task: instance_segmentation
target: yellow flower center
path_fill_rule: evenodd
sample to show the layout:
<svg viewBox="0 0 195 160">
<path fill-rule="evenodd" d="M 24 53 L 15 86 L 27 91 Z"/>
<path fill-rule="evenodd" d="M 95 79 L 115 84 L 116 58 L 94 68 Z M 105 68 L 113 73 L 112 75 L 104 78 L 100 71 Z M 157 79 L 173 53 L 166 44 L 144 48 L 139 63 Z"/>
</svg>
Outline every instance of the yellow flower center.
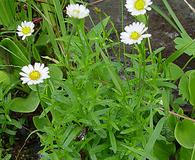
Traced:
<svg viewBox="0 0 195 160">
<path fill-rule="evenodd" d="M 134 5 L 137 10 L 143 10 L 145 7 L 145 0 L 136 0 L 135 4 Z"/>
<path fill-rule="evenodd" d="M 130 38 L 134 40 L 138 40 L 140 37 L 141 35 L 137 32 L 135 31 L 131 33 Z"/>
<path fill-rule="evenodd" d="M 31 32 L 31 28 L 29 27 L 23 27 L 22 29 L 22 33 L 25 35 L 30 33 Z"/>
<path fill-rule="evenodd" d="M 72 11 L 74 12 L 72 13 L 79 14 L 80 12 L 80 10 L 76 9 Z"/>
<path fill-rule="evenodd" d="M 38 71 L 33 71 L 29 74 L 29 78 L 32 80 L 38 80 L 41 76 L 40 72 Z"/>
</svg>

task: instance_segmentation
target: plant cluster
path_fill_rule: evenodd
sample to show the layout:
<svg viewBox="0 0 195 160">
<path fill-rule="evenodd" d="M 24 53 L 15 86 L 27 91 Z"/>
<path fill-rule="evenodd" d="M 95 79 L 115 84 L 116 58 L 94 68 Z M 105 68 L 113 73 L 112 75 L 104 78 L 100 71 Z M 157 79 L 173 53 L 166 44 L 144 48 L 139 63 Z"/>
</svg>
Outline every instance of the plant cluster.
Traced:
<svg viewBox="0 0 195 160">
<path fill-rule="evenodd" d="M 9 148 L 13 145 L 17 130 L 22 128 L 28 121 L 23 117 L 15 118 L 14 113 L 24 115 L 38 110 L 38 115 L 33 115 L 33 122 L 36 129 L 30 132 L 26 141 L 30 141 L 31 134 L 37 134 L 40 139 L 42 149 L 39 153 L 42 160 L 135 160 L 167 160 L 174 157 L 178 160 L 195 160 L 194 112 L 195 98 L 195 70 L 186 71 L 186 65 L 194 58 L 195 46 L 194 40 L 190 37 L 181 24 L 166 0 L 162 0 L 169 14 L 165 13 L 150 0 L 127 0 L 125 5 L 121 0 L 122 6 L 127 8 L 128 14 L 136 21 L 123 28 L 125 29 L 119 34 L 109 16 L 98 12 L 102 19 L 98 24 L 94 24 L 86 2 L 74 0 L 17 0 L 1 0 L 0 5 L 0 57 L 0 122 L 1 128 L 0 132 L 1 140 L 0 159 L 20 159 L 20 151 L 16 157 L 11 157 L 10 151 L 4 149 L 3 136 L 9 137 Z M 152 48 L 150 40 L 153 36 L 148 32 L 149 20 L 148 12 L 152 9 L 161 15 L 180 34 L 175 40 L 176 51 L 168 57 L 163 58 L 164 47 L 156 49 Z M 191 56 L 190 60 L 181 68 L 173 62 L 184 53 Z M 191 111 L 187 113 L 181 108 L 186 105 L 190 105 Z M 86 19 L 93 25 L 90 29 L 86 24 Z"/>
</svg>

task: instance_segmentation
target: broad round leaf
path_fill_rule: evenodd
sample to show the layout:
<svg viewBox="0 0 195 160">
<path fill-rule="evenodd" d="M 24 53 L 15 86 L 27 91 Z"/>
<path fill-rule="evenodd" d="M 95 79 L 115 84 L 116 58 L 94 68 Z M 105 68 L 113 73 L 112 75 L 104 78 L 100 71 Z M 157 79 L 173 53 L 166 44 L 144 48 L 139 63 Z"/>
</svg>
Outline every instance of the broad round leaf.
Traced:
<svg viewBox="0 0 195 160">
<path fill-rule="evenodd" d="M 174 134 L 175 134 L 175 137 L 179 144 L 184 147 L 188 149 L 192 149 L 194 147 L 195 141 L 195 123 L 192 122 L 188 120 L 183 120 L 182 122 L 178 122 L 176 126 Z"/>
<path fill-rule="evenodd" d="M 20 97 L 12 99 L 10 103 L 10 110 L 17 112 L 26 113 L 34 112 L 37 108 L 39 104 L 40 101 L 37 93 L 33 91 L 32 91 L 27 98 L 20 98 Z"/>
</svg>

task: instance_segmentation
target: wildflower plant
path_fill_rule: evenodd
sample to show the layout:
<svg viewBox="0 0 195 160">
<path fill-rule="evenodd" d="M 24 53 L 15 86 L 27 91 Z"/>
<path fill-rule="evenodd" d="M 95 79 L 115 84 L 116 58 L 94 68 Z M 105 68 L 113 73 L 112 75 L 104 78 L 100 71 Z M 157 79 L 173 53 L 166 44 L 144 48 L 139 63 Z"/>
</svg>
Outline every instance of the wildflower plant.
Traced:
<svg viewBox="0 0 195 160">
<path fill-rule="evenodd" d="M 134 23 L 128 26 L 126 26 L 124 30 L 126 31 L 124 32 L 122 32 L 121 35 L 121 40 L 123 43 L 131 45 L 132 44 L 140 44 L 141 42 L 144 38 L 148 38 L 151 37 L 151 34 L 142 34 L 147 31 L 147 29 L 149 28 L 145 27 L 145 24 L 137 22 L 137 24 L 135 21 Z"/>
<path fill-rule="evenodd" d="M 71 4 L 66 7 L 67 13 L 68 16 L 71 17 L 81 19 L 86 17 L 89 16 L 89 9 L 88 9 L 83 5 L 75 4 Z"/>
<path fill-rule="evenodd" d="M 22 76 L 21 79 L 23 84 L 27 83 L 29 85 L 43 83 L 43 80 L 49 78 L 50 76 L 48 75 L 49 71 L 49 68 L 48 67 L 44 67 L 44 64 L 36 63 L 35 63 L 33 67 L 32 65 L 24 66 L 22 68 L 22 72 L 18 73 Z"/>
<path fill-rule="evenodd" d="M 20 24 L 22 25 L 18 25 L 17 29 L 18 33 L 17 31 L 18 36 L 22 37 L 22 41 L 23 40 L 28 36 L 31 36 L 34 31 L 34 23 L 32 22 L 27 22 L 25 21 Z"/>
<path fill-rule="evenodd" d="M 129 12 L 130 12 L 132 16 L 135 16 L 142 15 L 146 14 L 146 11 L 150 11 L 151 9 L 150 4 L 151 6 L 152 2 L 151 0 L 126 0 L 126 4 L 125 5 L 128 11 Z"/>
<path fill-rule="evenodd" d="M 190 158 L 194 156 L 194 144 L 189 142 L 185 136 L 194 124 L 189 119 L 181 122 L 177 117 L 184 114 L 179 105 L 186 103 L 185 98 L 194 106 L 193 89 L 194 71 L 184 73 L 182 69 L 172 62 L 185 50 L 185 46 L 166 59 L 161 56 L 162 48 L 153 50 L 150 40 L 151 34 L 148 29 L 147 12 L 151 10 L 152 0 L 127 0 L 125 6 L 130 14 L 136 21 L 125 27 L 123 31 L 119 34 L 110 18 L 104 14 L 100 13 L 101 21 L 95 25 L 91 17 L 91 8 L 86 4 L 80 1 L 65 1 L 49 0 L 48 2 L 36 1 L 18 1 L 15 7 L 19 6 L 18 16 L 11 17 L 18 22 L 14 27 L 14 33 L 4 33 L 0 45 L 4 58 L 8 57 L 8 61 L 0 61 L 1 66 L 0 77 L 2 77 L 0 89 L 0 100 L 2 117 L 0 123 L 3 127 L 0 133 L 7 133 L 15 135 L 16 131 L 9 130 L 12 125 L 16 129 L 28 124 L 28 119 L 17 120 L 10 118 L 9 112 L 19 113 L 23 116 L 27 113 L 38 113 L 31 118 L 36 129 L 30 133 L 25 142 L 35 133 L 39 137 L 42 147 L 39 152 L 41 159 L 78 160 L 90 159 L 95 160 L 116 160 L 139 159 L 164 160 L 174 156 L 182 157 L 185 152 L 190 154 Z M 179 87 L 184 99 L 176 97 L 171 93 L 177 89 L 176 81 L 180 81 Z M 86 26 L 85 19 L 92 22 L 92 28 Z M 14 158 L 18 159 L 21 155 L 22 147 Z M 5 29 L 11 22 L 7 21 L 2 24 Z M 110 55 L 114 55 L 114 60 L 110 60 Z M 176 145 L 175 141 L 179 142 L 180 148 Z M 186 129 L 185 133 L 181 132 L 182 128 Z M 24 41 L 29 36 L 33 37 Z M 115 34 L 116 39 L 111 38 Z M 189 136 L 192 142 L 193 136 Z M 34 30 L 36 22 L 36 33 Z M 22 21 L 21 25 L 17 26 Z"/>
</svg>

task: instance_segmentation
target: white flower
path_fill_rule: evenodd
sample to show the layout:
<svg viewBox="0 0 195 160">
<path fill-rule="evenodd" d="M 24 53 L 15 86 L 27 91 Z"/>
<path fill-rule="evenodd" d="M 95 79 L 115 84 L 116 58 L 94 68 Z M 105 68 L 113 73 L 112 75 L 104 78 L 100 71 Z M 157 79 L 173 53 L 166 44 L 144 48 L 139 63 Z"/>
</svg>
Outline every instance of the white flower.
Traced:
<svg viewBox="0 0 195 160">
<path fill-rule="evenodd" d="M 148 28 L 144 26 L 146 25 L 144 24 L 139 22 L 135 23 L 134 21 L 134 23 L 128 26 L 126 26 L 124 30 L 126 31 L 124 32 L 123 32 L 120 34 L 121 42 L 123 42 L 123 43 L 131 45 L 132 44 L 140 44 L 143 39 L 146 38 L 151 37 L 151 34 L 144 34 L 144 32 L 146 32 Z"/>
<path fill-rule="evenodd" d="M 68 16 L 71 17 L 80 19 L 84 18 L 88 16 L 90 11 L 83 5 L 75 4 L 71 4 L 66 7 L 66 8 Z"/>
<path fill-rule="evenodd" d="M 151 10 L 150 4 L 151 6 L 152 2 L 151 0 L 127 0 L 125 5 L 128 10 L 133 16 L 142 15 L 146 13 L 146 10 L 149 10 L 147 11 Z"/>
<path fill-rule="evenodd" d="M 18 33 L 17 31 L 18 36 L 22 37 L 22 41 L 23 40 L 28 36 L 31 36 L 34 31 L 34 26 L 35 26 L 33 22 L 27 22 L 25 21 L 20 24 L 22 25 L 18 25 L 17 29 Z"/>
<path fill-rule="evenodd" d="M 44 67 L 44 64 L 36 63 L 35 63 L 33 67 L 30 63 L 28 66 L 26 66 L 22 67 L 22 72 L 18 73 L 23 77 L 19 78 L 22 80 L 22 84 L 28 83 L 26 84 L 30 85 L 42 83 L 44 79 L 50 78 L 49 73 L 49 69 L 48 67 Z"/>
</svg>

